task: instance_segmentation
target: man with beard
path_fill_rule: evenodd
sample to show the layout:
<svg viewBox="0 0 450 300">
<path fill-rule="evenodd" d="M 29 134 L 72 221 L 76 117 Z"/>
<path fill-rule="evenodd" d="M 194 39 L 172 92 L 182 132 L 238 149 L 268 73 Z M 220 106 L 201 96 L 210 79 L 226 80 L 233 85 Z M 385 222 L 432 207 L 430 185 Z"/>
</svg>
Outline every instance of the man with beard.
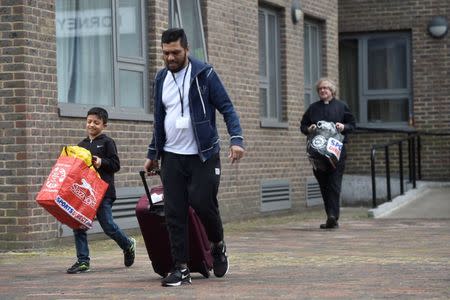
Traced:
<svg viewBox="0 0 450 300">
<path fill-rule="evenodd" d="M 229 160 L 233 163 L 238 162 L 244 156 L 243 139 L 239 118 L 224 87 L 212 66 L 189 56 L 187 37 L 183 29 L 173 28 L 163 32 L 161 40 L 163 57 L 166 67 L 156 74 L 154 89 L 154 130 L 152 140 L 148 148 L 147 159 L 143 167 L 148 173 L 159 168 L 159 159 L 161 159 L 161 176 L 164 189 L 164 207 L 174 266 L 169 275 L 161 281 L 163 286 L 176 286 L 192 282 L 187 264 L 189 259 L 187 242 L 188 230 L 188 207 L 191 206 L 196 212 L 203 224 L 209 239 L 212 244 L 213 268 L 215 276 L 222 277 L 228 272 L 228 261 L 217 197 L 221 171 L 219 150 L 219 138 L 216 125 L 215 113 L 216 109 L 222 114 L 230 137 Z"/>
</svg>

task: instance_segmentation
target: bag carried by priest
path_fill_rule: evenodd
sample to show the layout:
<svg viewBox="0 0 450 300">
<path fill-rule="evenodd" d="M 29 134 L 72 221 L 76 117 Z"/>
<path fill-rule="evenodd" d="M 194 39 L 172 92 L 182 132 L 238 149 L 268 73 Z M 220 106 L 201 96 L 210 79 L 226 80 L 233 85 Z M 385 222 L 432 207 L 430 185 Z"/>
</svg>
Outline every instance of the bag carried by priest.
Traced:
<svg viewBox="0 0 450 300">
<path fill-rule="evenodd" d="M 338 132 L 334 123 L 325 121 L 319 121 L 317 124 L 316 130 L 309 135 L 307 139 L 307 155 L 314 169 L 326 172 L 330 172 L 336 169 L 336 165 L 339 160 L 343 145 L 344 136 Z"/>
</svg>

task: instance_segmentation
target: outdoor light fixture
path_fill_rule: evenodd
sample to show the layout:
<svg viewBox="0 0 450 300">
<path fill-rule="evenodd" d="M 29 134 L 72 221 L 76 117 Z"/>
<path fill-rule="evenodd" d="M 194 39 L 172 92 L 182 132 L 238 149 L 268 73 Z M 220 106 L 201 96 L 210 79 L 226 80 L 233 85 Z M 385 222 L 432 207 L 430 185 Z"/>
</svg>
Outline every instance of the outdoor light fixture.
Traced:
<svg viewBox="0 0 450 300">
<path fill-rule="evenodd" d="M 448 30 L 448 23 L 445 17 L 440 16 L 436 16 L 431 19 L 431 20 L 428 25 L 428 31 L 432 37 L 437 38 L 441 38 L 445 36 L 447 34 Z"/>
<path fill-rule="evenodd" d="M 294 0 L 292 1 L 291 10 L 292 21 L 295 25 L 296 24 L 300 21 L 302 14 L 301 6 L 299 0 Z"/>
</svg>

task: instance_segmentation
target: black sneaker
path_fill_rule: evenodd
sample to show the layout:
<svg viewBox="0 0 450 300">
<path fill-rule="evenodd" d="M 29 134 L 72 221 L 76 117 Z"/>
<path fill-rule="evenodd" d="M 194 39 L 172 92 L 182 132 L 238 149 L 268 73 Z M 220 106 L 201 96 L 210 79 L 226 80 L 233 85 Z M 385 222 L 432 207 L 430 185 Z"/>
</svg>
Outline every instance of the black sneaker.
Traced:
<svg viewBox="0 0 450 300">
<path fill-rule="evenodd" d="M 81 262 L 77 261 L 77 262 L 68 269 L 67 268 L 67 273 L 71 274 L 75 274 L 80 273 L 89 272 L 90 268 L 90 264 L 87 262 Z"/>
<path fill-rule="evenodd" d="M 228 261 L 228 259 L 226 253 L 226 246 L 224 241 L 222 241 L 218 244 L 213 246 L 211 252 L 214 261 L 213 262 L 213 267 L 214 275 L 217 277 L 223 277 L 228 271 L 229 266 Z"/>
<path fill-rule="evenodd" d="M 130 238 L 131 245 L 128 249 L 123 251 L 124 253 L 124 265 L 127 267 L 129 267 L 133 265 L 135 259 L 136 247 L 136 241 L 134 238 Z"/>
<path fill-rule="evenodd" d="M 179 286 L 183 284 L 190 284 L 191 282 L 191 278 L 190 273 L 188 268 L 183 268 L 178 266 L 173 270 L 172 270 L 170 274 L 161 281 L 162 286 L 169 287 Z"/>
</svg>

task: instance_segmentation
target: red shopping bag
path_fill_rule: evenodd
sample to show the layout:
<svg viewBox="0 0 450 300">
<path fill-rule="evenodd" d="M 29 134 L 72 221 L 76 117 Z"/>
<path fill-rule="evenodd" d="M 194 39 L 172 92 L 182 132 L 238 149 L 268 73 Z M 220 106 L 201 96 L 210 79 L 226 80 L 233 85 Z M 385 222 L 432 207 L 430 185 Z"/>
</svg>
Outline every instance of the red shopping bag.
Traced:
<svg viewBox="0 0 450 300">
<path fill-rule="evenodd" d="M 78 229 L 82 228 L 87 229 L 91 228 L 94 217 L 108 187 L 108 184 L 99 177 L 96 171 L 92 170 L 82 159 L 75 157 L 61 155 L 53 167 L 51 172 L 41 189 L 36 198 L 37 203 L 43 207 L 59 221 L 74 229 Z"/>
</svg>

